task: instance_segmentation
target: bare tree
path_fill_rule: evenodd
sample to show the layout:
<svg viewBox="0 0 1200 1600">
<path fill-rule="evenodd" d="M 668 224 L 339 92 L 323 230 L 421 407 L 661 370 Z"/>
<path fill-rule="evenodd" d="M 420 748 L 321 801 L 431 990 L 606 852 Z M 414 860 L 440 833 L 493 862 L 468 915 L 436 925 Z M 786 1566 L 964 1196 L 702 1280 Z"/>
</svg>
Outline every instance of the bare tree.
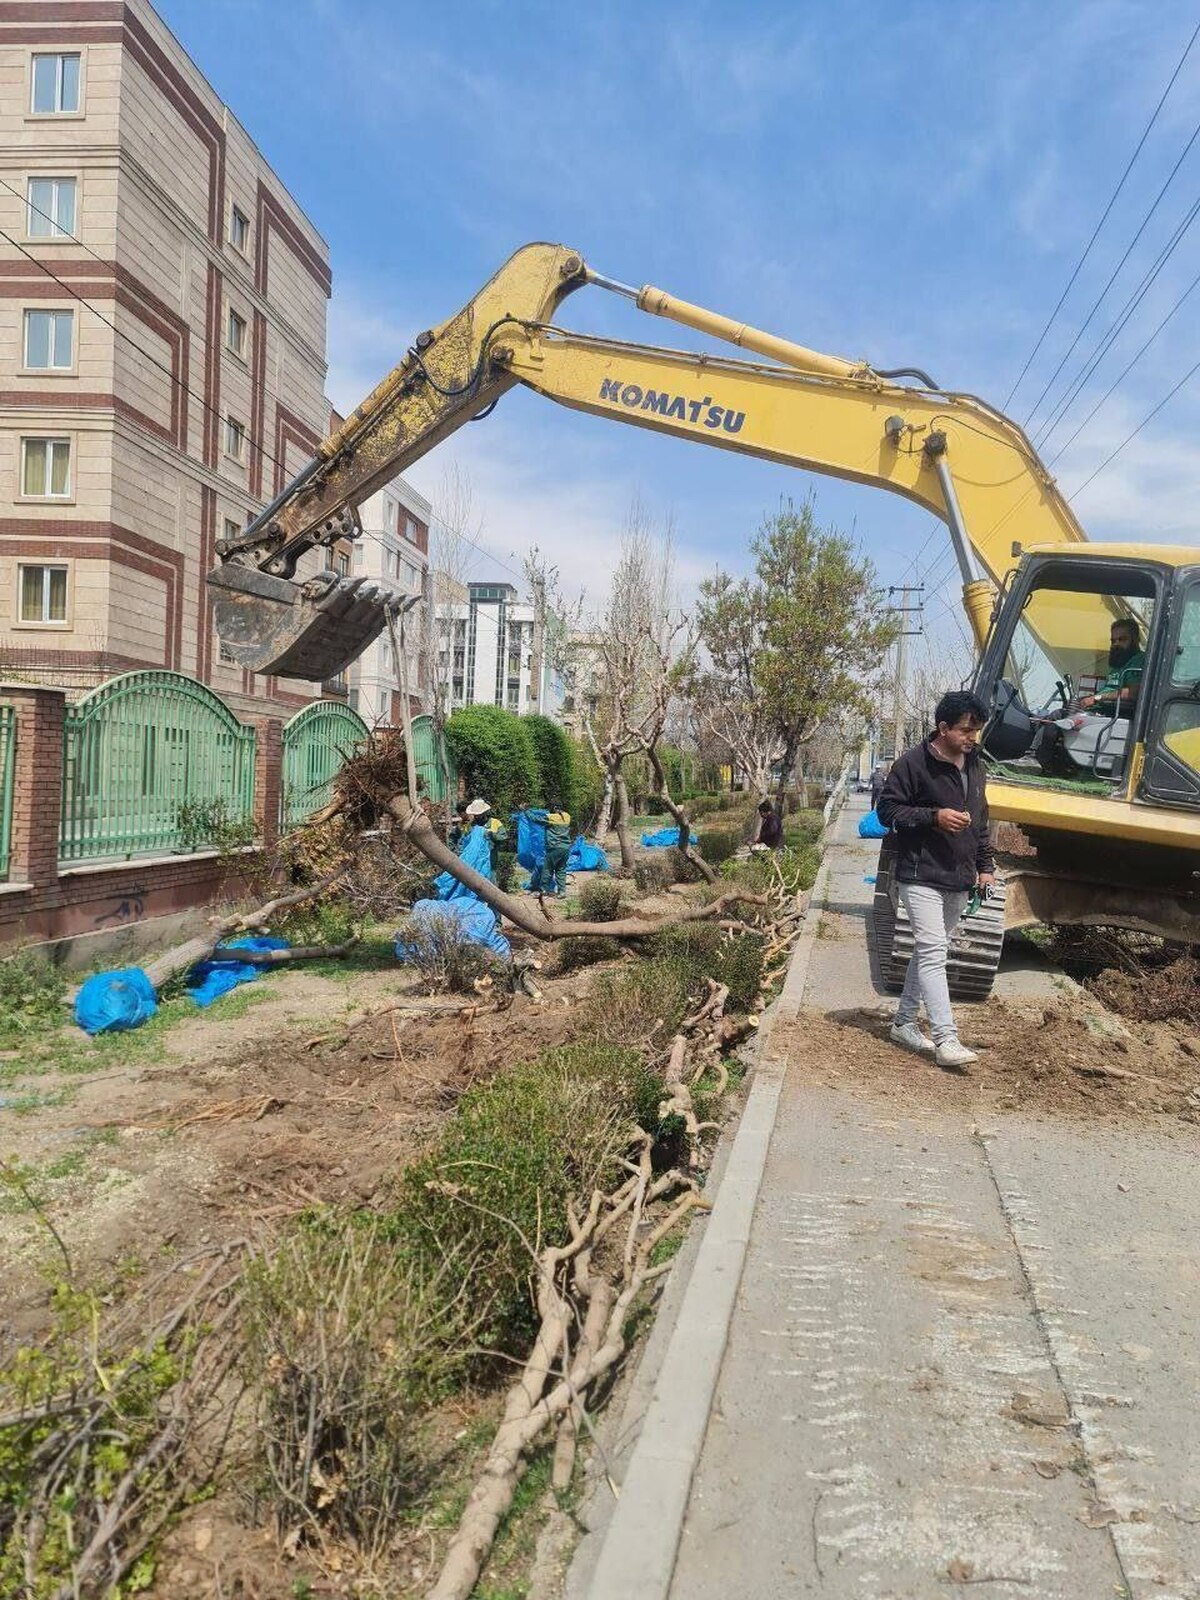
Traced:
<svg viewBox="0 0 1200 1600">
<path fill-rule="evenodd" d="M 445 725 L 453 709 L 456 667 L 465 674 L 465 634 L 468 611 L 467 578 L 473 564 L 472 548 L 477 547 L 483 528 L 482 517 L 475 511 L 473 486 L 468 471 L 456 462 L 444 467 L 433 509 L 430 531 L 430 571 L 427 596 L 427 612 L 430 702 L 448 810 L 454 799 L 450 792 L 450 766 L 444 739 Z M 463 661 L 456 656 L 461 635 L 463 642 Z"/>
<path fill-rule="evenodd" d="M 656 534 L 643 504 L 636 497 L 627 511 L 619 559 L 606 606 L 590 631 L 601 691 L 596 724 L 585 718 L 585 734 L 605 774 L 606 792 L 601 821 L 609 804 L 620 847 L 623 870 L 633 870 L 634 854 L 629 820 L 630 808 L 624 765 L 629 756 L 642 755 L 648 760 L 658 793 L 680 829 L 680 847 L 703 875 L 712 878 L 712 870 L 690 846 L 688 820 L 670 792 L 660 749 L 667 723 L 693 660 L 695 641 L 689 621 L 674 605 L 674 531 L 671 517 Z"/>
</svg>

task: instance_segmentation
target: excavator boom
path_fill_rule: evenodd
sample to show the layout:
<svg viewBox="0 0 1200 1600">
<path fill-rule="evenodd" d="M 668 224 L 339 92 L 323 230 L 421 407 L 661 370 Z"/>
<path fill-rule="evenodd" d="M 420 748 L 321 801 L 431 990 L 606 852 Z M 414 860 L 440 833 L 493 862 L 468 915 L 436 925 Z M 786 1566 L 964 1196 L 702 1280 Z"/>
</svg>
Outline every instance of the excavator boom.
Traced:
<svg viewBox="0 0 1200 1600">
<path fill-rule="evenodd" d="M 461 312 L 418 338 L 403 360 L 320 448 L 315 459 L 245 531 L 217 545 L 221 563 L 210 575 L 219 637 L 239 662 L 255 671 L 327 679 L 358 656 L 384 626 L 389 607 L 401 598 L 388 584 L 321 571 L 297 579 L 297 564 L 310 551 L 360 533 L 356 507 L 373 492 L 519 383 L 573 409 L 897 492 L 942 517 L 950 528 L 975 637 L 982 643 L 991 615 L 995 587 L 1013 565 L 1014 544 L 1074 544 L 1085 535 L 1024 434 L 1011 421 L 972 396 L 942 392 L 916 368 L 889 372 L 814 351 L 646 287 L 635 289 L 590 272 L 577 253 L 559 245 L 533 244 L 520 249 Z M 641 310 L 668 318 L 766 359 L 755 362 L 591 337 L 560 330 L 551 321 L 563 298 L 587 282 L 634 299 Z M 1052 617 L 1038 618 L 1035 602 L 1032 620 L 1051 653 L 1067 648 Z"/>
</svg>

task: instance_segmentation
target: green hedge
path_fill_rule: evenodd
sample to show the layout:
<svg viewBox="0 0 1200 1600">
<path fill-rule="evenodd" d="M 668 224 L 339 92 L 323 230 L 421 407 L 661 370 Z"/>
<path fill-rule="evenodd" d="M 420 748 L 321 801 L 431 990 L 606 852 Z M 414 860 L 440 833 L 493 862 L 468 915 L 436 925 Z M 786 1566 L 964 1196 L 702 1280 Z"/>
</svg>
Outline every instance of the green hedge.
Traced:
<svg viewBox="0 0 1200 1600">
<path fill-rule="evenodd" d="M 604 777 L 589 748 L 583 741 L 573 739 L 570 743 L 572 763 L 572 792 L 574 801 L 571 814 L 579 832 L 586 832 L 590 830 L 598 816 L 603 797 Z"/>
<path fill-rule="evenodd" d="M 544 715 L 532 714 L 521 719 L 532 741 L 538 772 L 538 795 L 545 807 L 564 806 L 574 816 L 576 811 L 575 776 L 571 742 L 562 727 Z"/>
<path fill-rule="evenodd" d="M 525 720 L 497 706 L 473 705 L 455 711 L 446 724 L 446 740 L 449 753 L 464 784 L 467 798 L 481 797 L 489 802 L 497 816 L 506 817 L 510 812 L 539 800 L 539 767 L 533 738 Z"/>
</svg>

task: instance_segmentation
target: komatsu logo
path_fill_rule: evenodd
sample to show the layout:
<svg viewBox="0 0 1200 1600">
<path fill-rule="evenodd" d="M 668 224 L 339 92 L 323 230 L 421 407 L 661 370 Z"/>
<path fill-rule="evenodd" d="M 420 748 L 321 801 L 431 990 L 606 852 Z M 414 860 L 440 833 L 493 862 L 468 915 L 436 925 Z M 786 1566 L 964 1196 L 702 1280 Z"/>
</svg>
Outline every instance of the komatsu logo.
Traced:
<svg viewBox="0 0 1200 1600">
<path fill-rule="evenodd" d="M 737 434 L 743 428 L 745 412 L 714 404 L 710 395 L 698 400 L 634 384 L 624 384 L 618 379 L 604 379 L 600 384 L 599 399 L 613 402 L 632 411 L 647 412 L 714 430 L 721 429 L 730 434 Z"/>
</svg>

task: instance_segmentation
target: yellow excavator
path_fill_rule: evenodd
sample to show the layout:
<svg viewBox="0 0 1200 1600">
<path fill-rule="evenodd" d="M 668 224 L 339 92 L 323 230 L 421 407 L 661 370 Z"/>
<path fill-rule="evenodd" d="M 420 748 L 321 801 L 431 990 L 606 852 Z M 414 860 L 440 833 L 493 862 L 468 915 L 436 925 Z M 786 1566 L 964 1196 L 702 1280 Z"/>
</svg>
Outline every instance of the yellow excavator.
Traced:
<svg viewBox="0 0 1200 1600">
<path fill-rule="evenodd" d="M 950 965 L 957 994 L 987 994 L 1005 930 L 1039 922 L 1119 925 L 1193 943 L 1200 941 L 1200 547 L 1091 543 L 1022 429 L 978 397 L 944 390 L 918 368 L 883 369 L 817 352 L 644 286 L 640 289 L 600 276 L 567 247 L 539 242 L 521 248 L 458 314 L 424 333 L 287 488 L 244 531 L 217 543 L 220 564 L 209 574 L 219 638 L 236 660 L 253 671 L 321 680 L 334 676 L 379 634 L 397 597 L 386 584 L 324 570 L 298 578 L 300 559 L 361 531 L 355 507 L 462 425 L 485 414 L 516 384 L 593 415 L 894 491 L 945 521 L 962 577 L 964 606 L 980 651 L 972 687 L 993 710 L 985 737 L 992 816 L 1019 825 L 1037 852 L 1008 866 L 1006 898 L 961 927 Z M 586 284 L 629 297 L 639 308 L 740 348 L 757 360 L 660 348 L 570 332 L 552 322 L 564 298 Z M 875 940 L 881 974 L 891 986 L 902 973 L 911 941 L 896 906 L 886 845 L 877 879 Z M 1108 656 L 1112 623 L 1131 624 L 1142 663 L 1115 696 Z"/>
</svg>

